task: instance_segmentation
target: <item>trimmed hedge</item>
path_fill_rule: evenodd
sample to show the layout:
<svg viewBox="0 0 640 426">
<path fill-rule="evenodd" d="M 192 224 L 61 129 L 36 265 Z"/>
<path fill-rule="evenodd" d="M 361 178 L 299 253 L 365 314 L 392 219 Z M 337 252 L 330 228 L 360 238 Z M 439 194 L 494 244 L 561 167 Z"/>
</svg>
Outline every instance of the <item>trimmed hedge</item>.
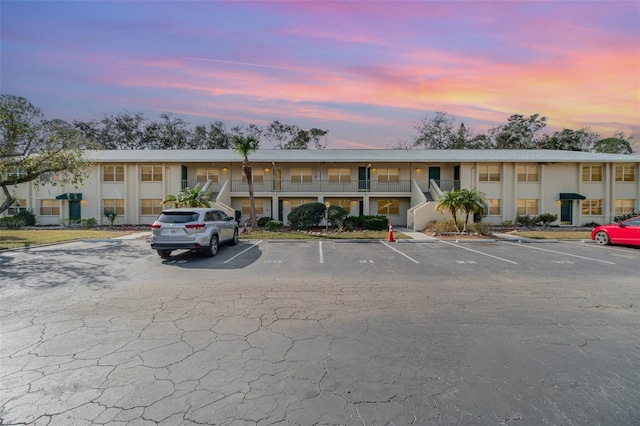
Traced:
<svg viewBox="0 0 640 426">
<path fill-rule="evenodd" d="M 368 215 L 366 216 L 349 216 L 344 218 L 343 223 L 344 227 L 350 230 L 356 229 L 371 230 L 387 230 L 389 225 L 389 221 L 387 217 L 382 215 Z"/>
<path fill-rule="evenodd" d="M 324 204 L 316 202 L 317 203 L 312 203 L 304 204 L 292 210 L 287 217 L 288 222 L 291 227 L 301 229 L 317 227 L 324 218 L 326 208 Z"/>
</svg>

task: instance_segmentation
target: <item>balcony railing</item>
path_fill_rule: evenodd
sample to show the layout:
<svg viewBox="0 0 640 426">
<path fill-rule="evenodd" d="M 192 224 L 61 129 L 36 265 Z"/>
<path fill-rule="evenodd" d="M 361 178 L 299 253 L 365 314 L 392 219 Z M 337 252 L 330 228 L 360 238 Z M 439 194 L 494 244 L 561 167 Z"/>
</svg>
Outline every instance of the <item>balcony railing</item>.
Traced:
<svg viewBox="0 0 640 426">
<path fill-rule="evenodd" d="M 315 180 L 311 182 L 295 182 L 284 180 L 273 180 L 275 181 L 254 182 L 253 185 L 254 192 L 282 192 L 293 193 L 291 192 L 306 193 L 335 192 L 381 192 L 385 193 L 410 192 L 410 180 L 402 180 L 395 182 L 361 181 L 356 180 L 345 182 L 333 182 L 326 180 Z M 246 182 L 242 180 L 233 180 L 231 183 L 231 192 L 248 192 L 248 186 Z"/>
<path fill-rule="evenodd" d="M 436 183 L 442 192 L 450 191 L 454 189 L 460 189 L 460 180 L 435 180 Z"/>
<path fill-rule="evenodd" d="M 206 183 L 206 182 L 199 181 L 195 180 L 182 180 L 182 189 L 188 188 L 192 188 L 197 184 L 199 184 L 200 188 L 203 188 Z M 219 192 L 224 182 L 212 182 L 209 187 L 208 191 L 213 192 Z"/>
</svg>

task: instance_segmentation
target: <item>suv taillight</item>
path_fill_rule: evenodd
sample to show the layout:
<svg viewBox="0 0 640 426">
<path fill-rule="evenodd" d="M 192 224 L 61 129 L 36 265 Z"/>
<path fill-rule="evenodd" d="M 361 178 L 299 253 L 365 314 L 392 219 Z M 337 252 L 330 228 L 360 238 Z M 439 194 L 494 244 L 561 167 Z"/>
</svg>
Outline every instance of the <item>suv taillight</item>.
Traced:
<svg viewBox="0 0 640 426">
<path fill-rule="evenodd" d="M 154 224 L 156 223 L 150 225 L 150 227 L 154 229 L 158 229 L 162 227 L 161 226 L 160 224 Z"/>
<path fill-rule="evenodd" d="M 196 223 L 194 224 L 187 224 L 186 223 L 185 228 L 190 229 L 198 229 L 206 227 L 204 223 Z"/>
</svg>

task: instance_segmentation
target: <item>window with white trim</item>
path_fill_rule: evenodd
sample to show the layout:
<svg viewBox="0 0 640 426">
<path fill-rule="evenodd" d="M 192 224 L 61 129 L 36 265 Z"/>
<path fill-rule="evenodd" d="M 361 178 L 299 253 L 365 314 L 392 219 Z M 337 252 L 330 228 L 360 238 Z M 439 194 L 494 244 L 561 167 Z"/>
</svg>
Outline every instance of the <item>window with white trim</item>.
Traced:
<svg viewBox="0 0 640 426">
<path fill-rule="evenodd" d="M 603 178 L 603 167 L 600 165 L 588 165 L 586 166 L 582 166 L 582 182 L 602 182 Z"/>
<path fill-rule="evenodd" d="M 538 165 L 518 165 L 518 182 L 538 182 L 539 178 Z"/>
<path fill-rule="evenodd" d="M 252 167 L 252 174 L 251 172 L 252 178 L 252 182 L 255 183 L 263 183 L 264 181 L 264 173 L 263 169 L 253 169 Z M 243 171 L 242 178 L 243 183 L 247 183 L 246 176 Z"/>
<path fill-rule="evenodd" d="M 488 164 L 482 164 L 478 166 L 479 181 L 484 182 L 501 182 L 501 174 L 500 165 Z"/>
<path fill-rule="evenodd" d="M 332 183 L 350 183 L 351 179 L 351 170 L 348 168 L 331 168 L 328 170 L 329 182 Z"/>
<path fill-rule="evenodd" d="M 399 215 L 399 199 L 381 199 L 383 200 L 378 200 L 377 205 L 377 213 L 381 215 Z"/>
<path fill-rule="evenodd" d="M 124 216 L 124 199 L 103 199 L 102 202 L 103 210 L 103 214 L 108 211 L 110 212 L 115 211 L 117 216 Z"/>
<path fill-rule="evenodd" d="M 251 213 L 250 204 L 250 200 L 248 199 L 243 199 L 242 202 L 241 206 L 241 210 L 243 215 L 250 215 Z M 256 215 L 260 215 L 264 214 L 264 201 L 262 200 L 254 200 L 255 204 L 255 211 Z"/>
<path fill-rule="evenodd" d="M 120 182 L 124 181 L 124 165 L 102 165 L 103 177 L 103 182 Z"/>
<path fill-rule="evenodd" d="M 55 199 L 41 199 L 40 202 L 39 214 L 43 216 L 60 216 L 60 204 L 59 200 Z"/>
<path fill-rule="evenodd" d="M 399 176 L 400 168 L 378 168 L 376 172 L 378 182 L 385 183 L 395 183 L 399 182 Z"/>
<path fill-rule="evenodd" d="M 289 199 L 291 206 L 291 210 L 292 210 L 304 204 L 307 204 L 317 202 L 317 200 L 311 199 L 291 199 L 290 201 Z"/>
<path fill-rule="evenodd" d="M 143 165 L 140 167 L 141 173 L 141 182 L 161 182 L 163 178 L 163 173 L 161 165 Z"/>
<path fill-rule="evenodd" d="M 156 215 L 160 214 L 163 208 L 162 199 L 141 199 L 140 201 L 141 215 Z"/>
<path fill-rule="evenodd" d="M 538 199 L 517 199 L 517 215 L 520 216 L 534 215 L 538 215 Z"/>
<path fill-rule="evenodd" d="M 486 200 L 487 204 L 487 215 L 501 215 L 501 199 L 488 199 Z"/>
<path fill-rule="evenodd" d="M 634 207 L 635 203 L 635 199 L 615 199 L 615 215 L 624 215 L 633 213 L 635 211 Z"/>
<path fill-rule="evenodd" d="M 312 182 L 312 175 L 313 173 L 312 168 L 290 168 L 291 180 L 292 183 L 308 183 Z"/>
<path fill-rule="evenodd" d="M 7 214 L 11 216 L 16 215 L 22 211 L 26 211 L 27 210 L 26 203 L 26 199 L 16 199 L 15 203 L 10 206 L 7 211 Z"/>
<path fill-rule="evenodd" d="M 602 200 L 598 199 L 586 199 L 582 201 L 582 215 L 602 215 Z"/>
<path fill-rule="evenodd" d="M 199 183 L 204 183 L 210 180 L 214 183 L 218 183 L 219 177 L 219 170 L 216 168 L 196 168 L 196 181 Z"/>
<path fill-rule="evenodd" d="M 631 165 L 619 165 L 615 167 L 615 182 L 635 182 L 635 166 Z"/>
</svg>

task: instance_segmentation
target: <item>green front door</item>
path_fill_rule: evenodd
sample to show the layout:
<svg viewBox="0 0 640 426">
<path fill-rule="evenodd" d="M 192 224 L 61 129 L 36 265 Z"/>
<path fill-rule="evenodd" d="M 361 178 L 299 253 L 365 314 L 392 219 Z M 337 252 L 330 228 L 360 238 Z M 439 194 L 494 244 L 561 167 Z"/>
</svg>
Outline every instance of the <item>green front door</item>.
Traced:
<svg viewBox="0 0 640 426">
<path fill-rule="evenodd" d="M 359 167 L 358 176 L 358 189 L 361 191 L 368 191 L 369 189 L 370 175 L 370 171 L 369 167 Z"/>
<path fill-rule="evenodd" d="M 428 168 L 429 182 L 429 189 L 430 187 L 432 178 L 435 181 L 436 185 L 440 186 L 440 167 L 430 167 Z"/>
<path fill-rule="evenodd" d="M 77 220 L 81 219 L 81 201 L 77 200 L 70 200 L 68 201 L 69 205 L 69 219 L 71 220 L 75 219 Z"/>
<path fill-rule="evenodd" d="M 573 200 L 561 200 L 561 214 L 560 223 L 564 225 L 568 225 L 572 224 L 572 214 Z"/>
</svg>

